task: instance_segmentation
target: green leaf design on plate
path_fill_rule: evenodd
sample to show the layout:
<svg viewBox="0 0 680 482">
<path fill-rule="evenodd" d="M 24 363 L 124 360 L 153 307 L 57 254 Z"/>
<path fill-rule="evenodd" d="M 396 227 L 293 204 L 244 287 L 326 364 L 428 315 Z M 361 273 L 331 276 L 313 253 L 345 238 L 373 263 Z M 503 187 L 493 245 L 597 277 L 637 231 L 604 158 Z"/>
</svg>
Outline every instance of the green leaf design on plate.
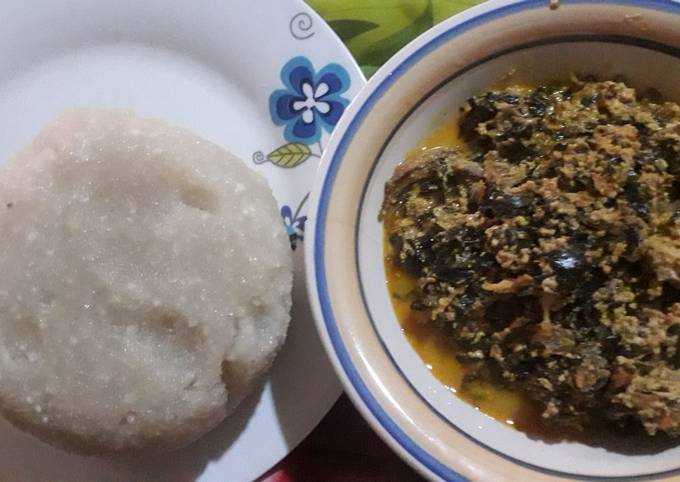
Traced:
<svg viewBox="0 0 680 482">
<path fill-rule="evenodd" d="M 300 143 L 289 143 L 279 147 L 267 155 L 267 158 L 274 164 L 283 168 L 293 168 L 305 162 L 312 154 L 310 147 L 308 145 Z"/>
<path fill-rule="evenodd" d="M 327 22 L 344 43 L 363 33 L 379 27 L 379 25 L 373 22 L 363 20 L 342 19 L 338 20 L 334 20 Z"/>
</svg>

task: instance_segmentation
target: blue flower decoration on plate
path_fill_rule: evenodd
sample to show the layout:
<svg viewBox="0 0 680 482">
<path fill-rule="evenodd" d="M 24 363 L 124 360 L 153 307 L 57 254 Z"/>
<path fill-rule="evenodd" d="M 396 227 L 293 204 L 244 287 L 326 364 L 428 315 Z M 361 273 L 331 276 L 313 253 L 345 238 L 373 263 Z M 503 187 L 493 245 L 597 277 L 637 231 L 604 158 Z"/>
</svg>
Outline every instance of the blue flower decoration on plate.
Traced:
<svg viewBox="0 0 680 482">
<path fill-rule="evenodd" d="M 297 245 L 297 240 L 304 240 L 304 234 L 305 224 L 307 219 L 307 215 L 301 216 L 300 213 L 300 209 L 308 197 L 306 195 L 301 204 L 294 214 L 292 210 L 288 205 L 284 205 L 280 210 L 292 249 L 295 250 Z"/>
<path fill-rule="evenodd" d="M 301 55 L 287 62 L 281 71 L 281 78 L 286 88 L 274 91 L 269 98 L 269 106 L 272 119 L 276 125 L 285 126 L 284 137 L 288 142 L 310 144 L 320 141 L 323 129 L 330 133 L 337 123 L 350 101 L 341 95 L 350 87 L 350 78 L 345 69 L 336 63 L 326 65 L 317 74 L 309 60 Z"/>
</svg>

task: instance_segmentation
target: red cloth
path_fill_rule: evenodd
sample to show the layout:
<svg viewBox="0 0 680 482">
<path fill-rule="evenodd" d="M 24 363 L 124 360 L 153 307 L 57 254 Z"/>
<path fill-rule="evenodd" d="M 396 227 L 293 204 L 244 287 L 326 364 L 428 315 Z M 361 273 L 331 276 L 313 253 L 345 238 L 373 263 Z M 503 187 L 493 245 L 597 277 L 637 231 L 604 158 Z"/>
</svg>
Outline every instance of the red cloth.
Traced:
<svg viewBox="0 0 680 482">
<path fill-rule="evenodd" d="M 262 478 L 262 482 L 302 482 L 312 481 L 335 482 L 343 481 L 360 482 L 419 482 L 423 480 L 416 472 L 398 458 L 371 429 L 354 408 L 348 398 L 344 394 L 328 414 L 316 428 L 293 452 L 271 471 Z"/>
</svg>

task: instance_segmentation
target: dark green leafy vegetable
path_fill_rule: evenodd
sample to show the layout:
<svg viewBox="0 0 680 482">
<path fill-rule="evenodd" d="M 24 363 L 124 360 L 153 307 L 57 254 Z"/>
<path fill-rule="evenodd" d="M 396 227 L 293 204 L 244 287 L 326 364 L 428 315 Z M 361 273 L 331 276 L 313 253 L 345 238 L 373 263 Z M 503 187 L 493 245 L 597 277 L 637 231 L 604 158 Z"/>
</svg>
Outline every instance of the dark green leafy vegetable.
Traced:
<svg viewBox="0 0 680 482">
<path fill-rule="evenodd" d="M 542 405 L 544 419 L 556 425 L 580 429 L 602 416 L 619 425 L 639 423 L 652 435 L 658 431 L 680 436 L 680 147 L 680 107 L 653 96 L 642 97 L 622 82 L 574 81 L 567 85 L 539 87 L 528 92 L 517 87 L 487 92 L 469 99 L 458 125 L 465 149 L 439 149 L 402 163 L 386 187 L 383 214 L 395 264 L 417 279 L 411 308 L 429 317 L 458 346 L 458 358 L 472 367 L 467 385 L 481 379 L 514 387 Z"/>
</svg>

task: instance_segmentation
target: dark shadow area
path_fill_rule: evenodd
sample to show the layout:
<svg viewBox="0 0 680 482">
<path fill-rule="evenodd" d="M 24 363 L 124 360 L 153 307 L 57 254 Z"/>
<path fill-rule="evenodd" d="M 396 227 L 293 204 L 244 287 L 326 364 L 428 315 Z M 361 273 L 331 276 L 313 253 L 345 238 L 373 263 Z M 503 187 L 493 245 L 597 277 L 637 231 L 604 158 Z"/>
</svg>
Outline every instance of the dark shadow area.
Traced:
<svg viewBox="0 0 680 482">
<path fill-rule="evenodd" d="M 302 275 L 303 259 L 302 245 L 294 253 L 296 265 L 295 280 L 293 292 L 293 300 L 292 319 L 286 342 L 278 356 L 270 377 L 271 390 L 280 429 L 290 449 L 294 448 L 319 422 L 330 409 L 342 392 L 340 383 L 327 356 L 317 332 L 307 297 Z"/>
<path fill-rule="evenodd" d="M 354 408 L 346 395 L 343 395 L 319 425 L 285 460 L 282 466 L 287 477 L 294 481 L 313 481 L 336 482 L 346 481 L 367 482 L 418 482 L 425 480 L 405 463 L 401 461 L 373 431 Z"/>
</svg>

